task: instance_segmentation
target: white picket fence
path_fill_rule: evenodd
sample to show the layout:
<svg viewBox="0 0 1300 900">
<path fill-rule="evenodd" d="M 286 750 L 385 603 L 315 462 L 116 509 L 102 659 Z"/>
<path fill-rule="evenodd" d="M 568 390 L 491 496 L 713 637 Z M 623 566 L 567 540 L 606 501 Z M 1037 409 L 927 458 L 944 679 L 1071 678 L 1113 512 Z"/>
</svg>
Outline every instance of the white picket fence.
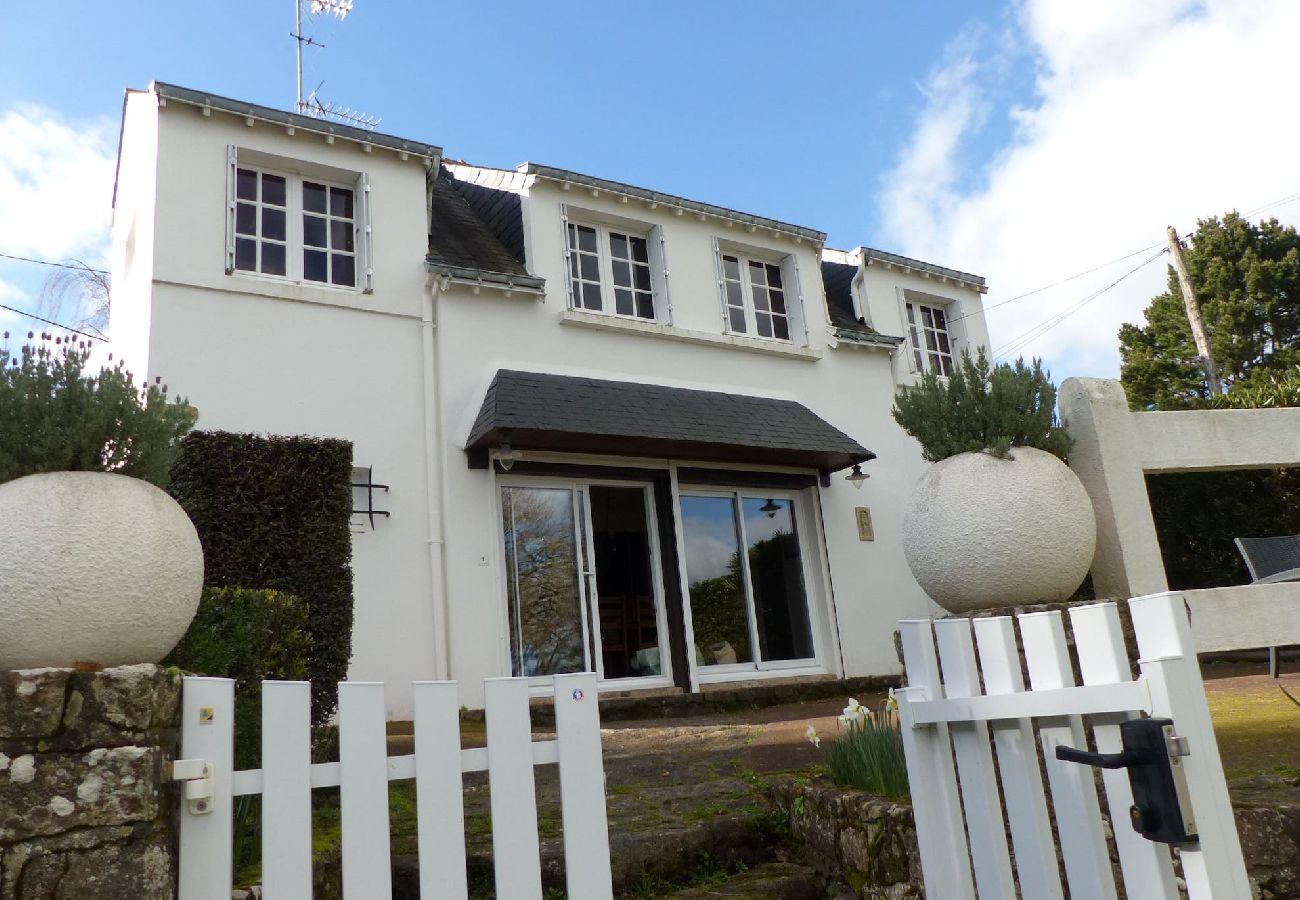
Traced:
<svg viewBox="0 0 1300 900">
<path fill-rule="evenodd" d="M 179 897 L 183 900 L 231 900 L 233 797 L 254 794 L 262 795 L 262 866 L 264 895 L 271 900 L 303 900 L 312 896 L 311 790 L 338 786 L 341 806 L 343 896 L 349 900 L 375 900 L 392 896 L 389 830 L 389 781 L 415 778 L 420 887 L 423 899 L 467 897 L 462 772 L 489 772 L 496 894 L 512 900 L 540 900 L 542 892 L 534 765 L 559 762 L 567 893 L 574 899 L 612 897 L 604 779 L 595 675 L 581 674 L 554 677 L 556 739 L 532 741 L 528 679 L 485 679 L 487 748 L 460 748 L 458 688 L 455 682 L 414 683 L 415 754 L 387 757 L 383 683 L 345 682 L 339 684 L 339 762 L 311 764 L 309 683 L 263 681 L 261 770 L 233 771 L 234 683 L 226 678 L 184 678 L 181 760 L 175 764 L 175 777 L 186 782 L 180 822 Z"/>
<path fill-rule="evenodd" d="M 933 900 L 1017 897 L 1015 873 L 1024 900 L 1062 900 L 1058 847 L 1071 900 L 1100 900 L 1117 896 L 1093 768 L 1055 758 L 1056 745 L 1086 748 L 1089 730 L 1100 753 L 1120 752 L 1119 722 L 1143 714 L 1170 718 L 1191 753 L 1182 758 L 1199 842 L 1180 845 L 1182 871 L 1191 900 L 1249 900 L 1251 895 L 1182 595 L 1167 593 L 1129 600 L 1140 656 L 1140 678 L 1132 680 L 1116 605 L 1101 603 L 1068 610 L 1083 684 L 1076 684 L 1059 611 L 1005 617 L 903 621 L 900 627 L 909 688 L 897 694 L 927 896 Z M 1129 811 L 1133 801 L 1126 770 L 1101 770 L 1101 780 L 1127 896 L 1136 900 L 1178 900 L 1170 846 L 1146 840 L 1131 827 Z M 1026 691 L 1015 632 L 1018 623 L 1030 685 Z M 1053 817 L 1060 839 L 1053 842 Z"/>
</svg>

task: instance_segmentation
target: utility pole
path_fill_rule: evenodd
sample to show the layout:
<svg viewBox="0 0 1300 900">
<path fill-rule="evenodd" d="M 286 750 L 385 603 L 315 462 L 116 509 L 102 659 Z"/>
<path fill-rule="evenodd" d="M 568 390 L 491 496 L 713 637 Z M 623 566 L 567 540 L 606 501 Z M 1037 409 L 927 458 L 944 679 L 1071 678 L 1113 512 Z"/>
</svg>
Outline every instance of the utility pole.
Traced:
<svg viewBox="0 0 1300 900">
<path fill-rule="evenodd" d="M 1210 395 L 1220 395 L 1225 393 L 1212 358 L 1210 346 L 1200 307 L 1193 290 L 1182 247 L 1177 232 L 1173 226 L 1168 226 L 1167 235 L 1172 260 L 1179 282 L 1191 331 L 1206 374 Z"/>
</svg>

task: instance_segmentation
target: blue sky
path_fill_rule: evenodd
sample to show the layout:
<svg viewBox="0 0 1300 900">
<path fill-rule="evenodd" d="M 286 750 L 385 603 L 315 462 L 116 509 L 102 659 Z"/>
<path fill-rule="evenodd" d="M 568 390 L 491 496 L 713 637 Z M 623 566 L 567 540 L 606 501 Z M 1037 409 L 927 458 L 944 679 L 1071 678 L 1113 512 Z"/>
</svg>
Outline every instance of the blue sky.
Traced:
<svg viewBox="0 0 1300 900">
<path fill-rule="evenodd" d="M 327 48 L 307 51 L 306 81 L 327 99 L 384 117 L 379 130 L 442 145 L 450 156 L 503 167 L 529 160 L 622 180 L 825 230 L 833 247 L 868 244 L 988 276 L 990 305 L 1161 240 L 1167 223 L 1189 230 L 1198 216 L 1254 207 L 1300 191 L 1290 149 L 1300 143 L 1300 127 L 1281 115 L 1300 72 L 1286 38 L 1300 32 L 1299 5 L 1283 0 L 1173 0 L 1158 4 L 1057 0 L 889 2 L 665 2 L 637 5 L 585 2 L 444 4 L 359 0 L 345 23 L 322 17 L 311 31 Z M 9 6 L 0 38 L 0 253 L 103 261 L 122 91 L 158 79 L 287 109 L 294 99 L 291 2 L 123 3 Z M 1164 286 L 1160 259 L 1016 350 L 1043 355 L 1056 374 L 1117 375 L 1114 332 Z M 1147 257 L 1141 257 L 993 311 L 989 317 L 995 348 L 1060 314 Z M 0 260 L 0 303 L 34 309 L 42 270 Z M 1178 123 L 1197 119 L 1214 108 L 1213 128 L 1195 127 L 1191 143 L 1182 141 Z M 1286 221 L 1300 203 L 1270 210 Z"/>
</svg>

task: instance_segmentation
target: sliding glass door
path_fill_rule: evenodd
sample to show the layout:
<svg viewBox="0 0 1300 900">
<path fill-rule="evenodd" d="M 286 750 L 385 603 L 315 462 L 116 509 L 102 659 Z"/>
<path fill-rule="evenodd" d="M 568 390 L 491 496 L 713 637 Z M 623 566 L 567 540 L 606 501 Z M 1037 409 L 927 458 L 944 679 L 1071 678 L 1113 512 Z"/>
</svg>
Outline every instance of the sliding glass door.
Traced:
<svg viewBox="0 0 1300 900">
<path fill-rule="evenodd" d="M 663 613 L 651 497 L 649 485 L 522 480 L 501 485 L 501 501 L 512 675 L 539 676 L 593 670 L 606 680 L 660 677 L 666 675 L 667 654 L 662 642 Z"/>
<path fill-rule="evenodd" d="M 809 664 L 815 657 L 800 546 L 792 497 L 755 496 L 739 492 L 681 494 L 681 512 L 688 585 L 697 664 L 720 672 L 733 668 L 763 669 Z"/>
</svg>

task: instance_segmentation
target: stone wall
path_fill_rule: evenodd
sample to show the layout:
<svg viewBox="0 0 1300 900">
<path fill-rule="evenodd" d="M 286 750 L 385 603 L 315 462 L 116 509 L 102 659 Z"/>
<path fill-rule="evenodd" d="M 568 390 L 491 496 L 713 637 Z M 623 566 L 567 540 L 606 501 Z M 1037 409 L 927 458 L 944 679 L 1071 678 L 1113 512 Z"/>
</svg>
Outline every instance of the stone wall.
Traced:
<svg viewBox="0 0 1300 900">
<path fill-rule="evenodd" d="M 899 900 L 925 897 L 912 806 L 832 784 L 824 779 L 816 778 L 805 782 L 789 780 L 773 785 L 772 794 L 775 804 L 789 816 L 792 846 L 839 894 L 871 900 Z"/>
<path fill-rule="evenodd" d="M 179 734 L 181 678 L 154 665 L 131 665 L 89 673 L 60 668 L 0 671 L 0 900 L 52 900 L 56 898 L 161 900 L 175 895 L 174 792 L 163 787 L 164 764 L 175 758 Z"/>
</svg>

